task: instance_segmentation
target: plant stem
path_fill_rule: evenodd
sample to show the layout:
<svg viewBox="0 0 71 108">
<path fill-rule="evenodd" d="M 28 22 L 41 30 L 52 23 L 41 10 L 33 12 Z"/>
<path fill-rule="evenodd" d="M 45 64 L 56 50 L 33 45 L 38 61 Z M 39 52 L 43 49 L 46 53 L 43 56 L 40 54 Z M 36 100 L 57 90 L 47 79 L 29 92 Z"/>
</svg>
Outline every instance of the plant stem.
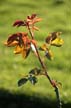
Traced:
<svg viewBox="0 0 71 108">
<path fill-rule="evenodd" d="M 55 91 L 57 98 L 57 108 L 62 108 L 62 104 L 60 98 L 59 90 L 57 86 L 55 89 Z"/>
<path fill-rule="evenodd" d="M 38 56 L 39 61 L 45 73 L 45 75 L 48 79 L 51 84 L 55 89 L 55 91 L 57 99 L 57 108 L 61 108 L 61 102 L 59 92 L 59 90 L 56 84 L 55 87 L 52 82 L 52 80 L 48 74 L 47 69 L 46 71 L 46 67 L 39 54 L 36 44 L 34 44 L 35 49 Z M 28 24 L 28 29 L 32 39 L 34 39 L 34 35 L 29 26 Z"/>
<path fill-rule="evenodd" d="M 42 67 L 44 70 L 46 76 L 49 80 L 51 84 L 51 79 L 48 74 L 46 68 L 46 67 L 40 56 L 36 45 L 34 44 L 35 49 L 38 56 L 38 58 Z M 33 33 L 28 25 L 28 29 L 32 39 L 34 39 Z"/>
</svg>

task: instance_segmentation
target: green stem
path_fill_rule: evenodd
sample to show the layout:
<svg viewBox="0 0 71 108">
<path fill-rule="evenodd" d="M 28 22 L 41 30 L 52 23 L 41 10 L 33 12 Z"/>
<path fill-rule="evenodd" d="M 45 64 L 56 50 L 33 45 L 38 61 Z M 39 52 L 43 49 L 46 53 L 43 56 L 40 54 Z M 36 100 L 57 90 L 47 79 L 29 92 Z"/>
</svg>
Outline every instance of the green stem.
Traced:
<svg viewBox="0 0 71 108">
<path fill-rule="evenodd" d="M 55 89 L 55 91 L 57 98 L 57 108 L 62 108 L 62 104 L 60 98 L 59 90 L 57 86 Z"/>
</svg>

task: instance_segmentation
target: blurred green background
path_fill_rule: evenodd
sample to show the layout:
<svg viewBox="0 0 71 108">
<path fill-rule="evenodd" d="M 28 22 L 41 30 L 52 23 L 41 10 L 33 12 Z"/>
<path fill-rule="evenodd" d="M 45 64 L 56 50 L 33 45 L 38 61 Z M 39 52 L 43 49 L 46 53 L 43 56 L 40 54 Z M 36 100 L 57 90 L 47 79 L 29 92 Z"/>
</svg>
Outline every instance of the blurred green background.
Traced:
<svg viewBox="0 0 71 108">
<path fill-rule="evenodd" d="M 35 33 L 36 37 L 35 37 L 40 45 L 44 42 L 45 37 L 51 32 L 56 31 L 61 31 L 62 33 L 62 37 L 64 40 L 64 44 L 63 46 L 59 48 L 55 47 L 52 47 L 52 49 L 54 53 L 54 60 L 52 61 L 47 60 L 45 61 L 49 71 L 49 75 L 54 79 L 61 82 L 62 84 L 62 88 L 60 88 L 60 90 L 61 96 L 60 94 L 61 100 L 65 103 L 71 103 L 71 1 L 69 0 L 0 0 L 0 88 L 8 90 L 13 93 L 19 93 L 17 94 L 24 93 L 30 96 L 38 96 L 41 98 L 48 98 L 51 100 L 55 100 L 56 98 L 54 91 L 54 90 L 47 79 L 43 76 L 38 77 L 38 83 L 34 86 L 28 82 L 27 84 L 19 88 L 18 89 L 17 82 L 17 81 L 30 71 L 33 68 L 37 66 L 41 67 L 40 66 L 40 64 L 33 54 L 32 54 L 25 60 L 19 55 L 14 55 L 13 52 L 13 48 L 10 49 L 10 48 L 5 47 L 3 43 L 7 38 L 10 34 L 22 31 L 26 31 L 25 30 L 23 27 L 17 28 L 13 28 L 12 25 L 15 20 L 20 19 L 18 20 L 23 20 L 25 19 L 27 15 L 32 15 L 30 14 L 35 13 L 39 16 L 37 17 L 41 17 L 43 20 L 36 25 L 40 28 L 40 31 L 38 32 L 36 31 Z"/>
</svg>

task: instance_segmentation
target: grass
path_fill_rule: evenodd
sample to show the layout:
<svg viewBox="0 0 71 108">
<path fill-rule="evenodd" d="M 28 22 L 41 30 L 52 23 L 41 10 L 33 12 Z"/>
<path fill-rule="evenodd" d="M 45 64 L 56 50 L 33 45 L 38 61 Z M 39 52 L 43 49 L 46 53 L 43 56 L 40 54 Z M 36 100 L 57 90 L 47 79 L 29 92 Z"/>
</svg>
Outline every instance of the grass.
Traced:
<svg viewBox="0 0 71 108">
<path fill-rule="evenodd" d="M 4 40 L 6 40 L 8 36 L 9 35 L 13 33 L 25 30 L 26 29 L 20 28 L 13 28 L 12 25 L 15 20 L 19 19 L 23 20 L 28 15 L 33 13 L 37 13 L 39 17 L 41 17 L 44 19 L 38 25 L 40 29 L 40 31 L 39 32 L 35 32 L 36 36 L 35 38 L 37 39 L 39 44 L 41 45 L 43 42 L 43 41 L 48 34 L 50 32 L 57 31 L 61 31 L 63 32 L 62 37 L 64 40 L 64 45 L 60 48 L 52 48 L 55 57 L 53 61 L 49 61 L 47 60 L 45 61 L 47 66 L 48 66 L 49 72 L 49 73 L 53 79 L 57 79 L 56 80 L 61 82 L 63 86 L 62 85 L 62 89 L 60 89 L 61 95 L 61 99 L 62 99 L 64 103 L 71 103 L 71 83 L 70 85 L 71 77 L 71 50 L 70 52 L 71 47 L 70 42 L 71 44 L 71 35 L 70 37 L 71 31 L 71 20 L 70 22 L 71 16 L 71 5 L 70 7 L 71 1 L 67 0 L 61 0 L 64 1 L 60 3 L 56 2 L 59 0 L 48 0 L 50 1 L 44 0 L 4 0 L 0 0 L 0 88 L 7 89 L 12 92 L 17 93 L 22 93 L 20 92 L 27 94 L 31 96 L 36 96 L 48 98 L 53 100 L 55 99 L 55 95 L 53 89 L 46 78 L 42 77 L 37 78 L 39 79 L 38 83 L 34 86 L 28 83 L 25 85 L 19 88 L 17 86 L 17 82 L 23 75 L 28 73 L 30 70 L 31 69 L 38 65 L 40 68 L 40 65 L 38 61 L 34 56 L 33 54 L 31 55 L 25 60 L 20 56 L 14 56 L 13 51 L 13 49 L 7 48 L 3 45 Z M 28 90 L 29 88 L 29 92 Z"/>
</svg>

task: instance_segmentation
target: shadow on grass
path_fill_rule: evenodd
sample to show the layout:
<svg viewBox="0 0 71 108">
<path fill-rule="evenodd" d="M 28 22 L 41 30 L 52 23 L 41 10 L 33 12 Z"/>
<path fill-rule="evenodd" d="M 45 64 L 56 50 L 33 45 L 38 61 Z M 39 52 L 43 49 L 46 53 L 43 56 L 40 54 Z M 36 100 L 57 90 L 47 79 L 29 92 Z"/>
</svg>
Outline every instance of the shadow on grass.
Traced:
<svg viewBox="0 0 71 108">
<path fill-rule="evenodd" d="M 14 94 L 9 92 L 8 90 L 0 89 L 0 108 L 57 108 L 56 103 L 51 101 L 47 99 L 41 99 L 38 97 L 31 97 L 24 94 Z M 63 108 L 71 108 L 71 103 L 67 103 L 69 104 L 63 104 Z"/>
</svg>

